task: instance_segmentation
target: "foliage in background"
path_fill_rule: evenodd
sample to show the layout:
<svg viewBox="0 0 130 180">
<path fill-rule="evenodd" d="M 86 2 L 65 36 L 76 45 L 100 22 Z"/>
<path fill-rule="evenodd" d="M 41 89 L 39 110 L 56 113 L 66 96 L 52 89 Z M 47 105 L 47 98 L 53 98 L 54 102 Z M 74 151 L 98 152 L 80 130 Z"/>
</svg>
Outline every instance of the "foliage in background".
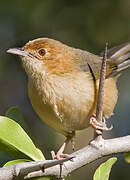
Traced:
<svg viewBox="0 0 130 180">
<path fill-rule="evenodd" d="M 110 158 L 110 159 L 106 161 L 106 162 L 101 164 L 96 171 L 94 175 L 94 176 L 93 180 L 108 180 L 109 178 L 110 173 L 112 166 L 117 160 L 117 158 Z"/>
<path fill-rule="evenodd" d="M 17 107 L 12 107 L 6 112 L 6 116 L 0 116 L 0 150 L 1 150 L 9 154 L 14 157 L 14 160 L 10 161 L 7 162 L 4 166 L 4 167 L 18 163 L 32 161 L 32 160 L 36 161 L 45 160 L 44 156 L 40 149 L 39 149 L 35 146 L 33 142 L 27 134 L 23 129 L 18 123 L 19 122 L 23 123 L 24 122 L 23 117 L 19 108 Z M 37 180 L 43 179 L 44 180 L 49 178 L 34 178 Z M 20 159 L 15 159 L 18 158 Z M 9 117 L 6 117 L 7 116 Z M 13 119 L 15 120 L 12 120 Z M 23 159 L 24 158 L 26 159 Z"/>
</svg>

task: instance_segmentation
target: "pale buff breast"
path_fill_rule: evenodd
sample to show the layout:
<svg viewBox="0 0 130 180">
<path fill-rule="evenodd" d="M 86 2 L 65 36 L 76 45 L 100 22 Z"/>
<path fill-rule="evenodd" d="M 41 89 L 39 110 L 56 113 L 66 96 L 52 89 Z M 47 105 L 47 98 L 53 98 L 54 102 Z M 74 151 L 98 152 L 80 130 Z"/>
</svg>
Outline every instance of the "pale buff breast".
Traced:
<svg viewBox="0 0 130 180">
<path fill-rule="evenodd" d="M 50 126 L 61 132 L 62 134 L 67 135 L 73 131 L 83 129 L 89 126 L 89 119 L 92 114 L 95 104 L 94 106 L 95 100 L 95 90 L 94 83 L 92 79 L 91 74 L 81 73 L 77 74 L 69 75 L 65 77 L 51 76 L 45 80 L 45 79 L 40 83 L 36 85 L 36 84 L 29 81 L 28 91 L 31 102 L 34 109 L 42 120 Z"/>
</svg>

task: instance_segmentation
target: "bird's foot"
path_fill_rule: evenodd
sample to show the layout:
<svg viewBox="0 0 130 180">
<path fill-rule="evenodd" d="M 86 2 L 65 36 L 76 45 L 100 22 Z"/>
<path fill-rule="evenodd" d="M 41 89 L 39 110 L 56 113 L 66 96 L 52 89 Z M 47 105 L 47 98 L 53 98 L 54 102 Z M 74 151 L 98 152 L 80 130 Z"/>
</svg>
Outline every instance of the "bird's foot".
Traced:
<svg viewBox="0 0 130 180">
<path fill-rule="evenodd" d="M 90 123 L 91 125 L 95 130 L 98 135 L 102 135 L 103 131 L 107 131 L 112 129 L 113 127 L 112 125 L 109 129 L 106 124 L 105 118 L 104 117 L 102 122 L 98 122 L 95 115 L 93 115 L 90 119 Z"/>
<path fill-rule="evenodd" d="M 58 151 L 56 155 L 54 151 L 51 151 L 52 158 L 54 161 L 54 159 L 58 160 L 64 158 L 70 158 L 70 161 L 73 161 L 73 159 L 70 155 L 61 153 Z M 60 165 L 60 178 L 62 175 L 62 171 L 63 165 L 67 170 L 67 166 L 66 168 L 65 163 L 58 164 Z"/>
<path fill-rule="evenodd" d="M 72 141 L 73 147 L 74 149 L 74 143 L 72 139 L 72 137 L 67 137 L 65 141 L 60 148 L 57 153 L 56 155 L 54 151 L 51 151 L 52 159 L 57 159 L 58 160 L 62 158 L 68 158 L 71 157 L 67 154 L 65 154 L 63 153 L 67 144 L 68 144 L 71 139 Z"/>
<path fill-rule="evenodd" d="M 54 151 L 51 151 L 52 158 L 53 160 L 56 159 L 58 160 L 64 158 L 68 158 L 71 157 L 67 154 L 57 152 L 57 153 L 56 155 Z"/>
<path fill-rule="evenodd" d="M 55 160 L 59 160 L 60 159 L 69 157 L 69 155 L 57 152 L 57 153 L 56 155 L 54 151 L 51 151 L 52 159 Z M 59 164 L 60 166 L 60 178 L 62 175 L 62 171 L 63 165 L 66 169 L 66 167 L 64 163 Z"/>
</svg>

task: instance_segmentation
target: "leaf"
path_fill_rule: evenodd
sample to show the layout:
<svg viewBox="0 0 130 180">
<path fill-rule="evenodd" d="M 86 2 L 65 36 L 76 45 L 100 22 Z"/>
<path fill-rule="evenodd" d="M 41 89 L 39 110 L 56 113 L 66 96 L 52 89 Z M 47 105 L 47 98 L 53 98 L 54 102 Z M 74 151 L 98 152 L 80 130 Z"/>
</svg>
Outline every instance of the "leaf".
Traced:
<svg viewBox="0 0 130 180">
<path fill-rule="evenodd" d="M 36 148 L 38 153 L 41 158 L 41 160 L 45 160 L 44 156 L 42 152 L 39 148 Z"/>
<path fill-rule="evenodd" d="M 117 158 L 115 157 L 113 158 L 111 158 L 109 159 L 105 162 L 100 165 L 97 169 L 94 175 L 93 180 L 108 180 L 109 179 L 109 175 L 113 164 L 117 161 Z"/>
<path fill-rule="evenodd" d="M 18 159 L 16 160 L 9 161 L 2 167 L 6 167 L 17 163 L 28 162 L 31 160 L 23 159 Z"/>
<path fill-rule="evenodd" d="M 8 153 L 14 157 L 20 158 L 27 159 L 29 158 L 36 161 L 40 160 L 44 160 L 44 157 L 42 153 L 37 150 L 36 146 L 35 146 L 30 138 L 22 128 L 19 124 L 14 121 L 13 120 L 3 116 L 0 116 L 0 149 L 3 151 Z"/>
<path fill-rule="evenodd" d="M 130 163 L 130 152 L 126 153 L 124 153 L 124 158 L 127 163 Z"/>
<path fill-rule="evenodd" d="M 35 178 L 31 178 L 30 180 L 50 180 L 50 178 L 48 177 L 39 177 Z"/>
<path fill-rule="evenodd" d="M 24 119 L 20 110 L 18 107 L 13 107 L 9 108 L 5 115 L 7 117 L 16 121 L 16 122 L 22 124 L 20 125 L 24 125 Z"/>
<path fill-rule="evenodd" d="M 15 106 L 10 108 L 9 108 L 5 114 L 5 116 L 13 120 L 15 120 L 15 122 L 16 122 L 23 127 L 25 128 L 23 129 L 25 129 L 27 134 L 30 135 L 31 135 L 30 131 L 27 126 L 25 121 L 24 120 L 23 116 L 19 107 Z"/>
</svg>

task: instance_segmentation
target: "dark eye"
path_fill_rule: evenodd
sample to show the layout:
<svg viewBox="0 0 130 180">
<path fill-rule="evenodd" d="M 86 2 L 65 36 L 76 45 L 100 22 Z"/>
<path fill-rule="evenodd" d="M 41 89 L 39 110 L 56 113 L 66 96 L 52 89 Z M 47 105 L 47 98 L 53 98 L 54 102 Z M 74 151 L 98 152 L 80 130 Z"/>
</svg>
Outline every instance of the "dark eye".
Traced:
<svg viewBox="0 0 130 180">
<path fill-rule="evenodd" d="M 45 49 L 40 49 L 38 52 L 40 56 L 44 56 L 46 53 Z"/>
</svg>

